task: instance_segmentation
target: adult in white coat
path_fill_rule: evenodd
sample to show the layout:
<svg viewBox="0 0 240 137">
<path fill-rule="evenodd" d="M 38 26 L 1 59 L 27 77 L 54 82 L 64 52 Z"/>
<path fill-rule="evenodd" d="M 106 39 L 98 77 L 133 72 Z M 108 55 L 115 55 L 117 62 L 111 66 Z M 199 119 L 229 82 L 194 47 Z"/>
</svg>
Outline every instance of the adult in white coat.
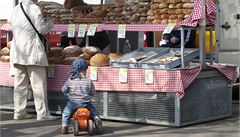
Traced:
<svg viewBox="0 0 240 137">
<path fill-rule="evenodd" d="M 12 26 L 13 38 L 13 43 L 11 53 L 12 58 L 11 61 L 14 65 L 14 73 L 15 78 L 14 85 L 14 118 L 15 120 L 30 118 L 26 113 L 27 99 L 27 94 L 30 81 L 33 92 L 35 107 L 37 114 L 37 120 L 40 121 L 49 120 L 53 120 L 57 117 L 51 116 L 48 108 L 47 97 L 46 66 L 48 66 L 48 62 L 44 47 L 42 43 L 37 34 L 27 19 L 22 10 L 19 3 L 13 10 L 11 16 L 9 20 Z M 47 33 L 53 25 L 53 21 L 44 21 L 42 14 L 39 8 L 36 4 L 37 0 L 21 0 L 24 9 L 34 25 L 39 32 L 43 34 Z"/>
</svg>

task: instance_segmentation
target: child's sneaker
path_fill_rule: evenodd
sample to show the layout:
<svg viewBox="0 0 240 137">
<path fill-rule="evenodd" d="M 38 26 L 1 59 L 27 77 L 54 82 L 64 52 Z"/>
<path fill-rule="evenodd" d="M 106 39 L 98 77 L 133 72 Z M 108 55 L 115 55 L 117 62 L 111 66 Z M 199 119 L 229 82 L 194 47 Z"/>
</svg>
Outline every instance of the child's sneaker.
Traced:
<svg viewBox="0 0 240 137">
<path fill-rule="evenodd" d="M 61 129 L 61 133 L 64 134 L 68 134 L 68 127 L 66 126 L 62 126 Z"/>
<path fill-rule="evenodd" d="M 102 121 L 99 117 L 95 117 L 94 120 L 96 126 L 100 133 L 101 131 L 102 133 L 103 128 L 102 125 Z"/>
</svg>

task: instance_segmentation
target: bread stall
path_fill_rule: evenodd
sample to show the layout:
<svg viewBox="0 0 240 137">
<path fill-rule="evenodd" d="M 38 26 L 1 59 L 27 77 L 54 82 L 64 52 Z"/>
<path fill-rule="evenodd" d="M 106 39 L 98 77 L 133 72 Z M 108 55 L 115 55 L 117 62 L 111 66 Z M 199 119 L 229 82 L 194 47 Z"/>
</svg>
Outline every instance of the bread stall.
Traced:
<svg viewBox="0 0 240 137">
<path fill-rule="evenodd" d="M 235 66 L 229 66 L 218 64 L 208 63 L 206 64 L 202 58 L 202 52 L 200 47 L 199 53 L 200 63 L 192 63 L 191 60 L 185 60 L 184 55 L 184 46 L 181 46 L 180 52 L 181 56 L 180 64 L 168 70 L 160 68 L 161 69 L 134 67 L 136 68 L 106 66 L 106 56 L 99 53 L 95 53 L 100 61 L 95 62 L 96 60 L 91 64 L 91 59 L 94 57 L 90 58 L 89 63 L 94 67 L 90 67 L 87 74 L 92 79 L 97 90 L 97 94 L 93 98 L 93 103 L 103 119 L 126 121 L 131 122 L 148 123 L 152 124 L 179 127 L 192 124 L 229 117 L 231 116 L 231 88 L 229 84 L 234 83 L 239 75 Z M 128 18 L 113 12 L 107 13 L 102 23 L 97 25 L 97 31 L 105 30 L 110 31 L 118 31 L 118 23 L 126 23 L 126 31 L 164 31 L 168 23 L 177 23 L 180 30 L 188 29 L 183 26 L 197 27 L 200 20 L 205 18 L 205 14 L 202 13 L 201 0 L 196 0 L 184 6 L 189 9 L 188 13 L 182 15 L 178 17 L 179 13 L 173 15 L 176 6 L 183 7 L 185 0 L 181 1 L 173 0 L 168 3 L 162 4 L 160 0 L 153 0 L 146 10 L 146 14 L 134 15 L 129 11 L 129 15 L 134 18 L 130 23 Z M 56 62 L 49 66 L 48 71 L 48 93 L 49 107 L 52 113 L 60 114 L 66 102 L 66 99 L 61 92 L 61 88 L 68 77 L 71 66 L 71 61 L 65 64 L 61 62 Z M 1 77 L 0 82 L 2 94 L 12 93 L 13 82 L 13 78 L 8 75 L 9 67 L 9 63 L 0 62 L 0 73 Z M 75 47 L 68 47 L 74 49 L 75 53 L 66 54 L 61 51 L 62 61 L 66 58 L 72 59 L 79 56 L 87 58 L 86 52 Z M 51 31 L 56 32 L 68 31 L 68 24 L 56 24 Z M 209 24 L 213 21 L 211 17 L 214 7 L 212 1 L 206 1 L 206 5 L 211 9 L 206 13 Z M 119 7 L 113 6 L 113 11 L 122 13 Z M 78 31 L 80 25 L 76 23 L 75 31 Z M 85 22 L 78 23 L 85 23 L 88 21 L 84 15 Z M 142 5 L 136 5 L 138 10 Z M 151 12 L 155 12 L 159 16 L 156 16 Z M 55 49 L 59 52 L 64 49 Z M 121 9 L 127 8 L 125 4 Z M 183 13 L 184 9 L 177 12 Z M 173 16 L 165 15 L 172 13 Z M 54 56 L 49 55 L 49 59 Z M 100 66 L 99 62 L 104 64 Z M 59 53 L 55 56 L 59 57 Z M 168 9 L 166 14 L 166 8 Z"/>
</svg>

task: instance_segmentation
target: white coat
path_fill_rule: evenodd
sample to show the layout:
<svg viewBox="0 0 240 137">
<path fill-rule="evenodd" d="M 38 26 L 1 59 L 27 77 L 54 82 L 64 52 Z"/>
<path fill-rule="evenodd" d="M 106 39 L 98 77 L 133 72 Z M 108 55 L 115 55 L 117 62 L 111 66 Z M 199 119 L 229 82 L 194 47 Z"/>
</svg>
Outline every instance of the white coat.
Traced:
<svg viewBox="0 0 240 137">
<path fill-rule="evenodd" d="M 44 47 L 39 38 L 37 34 L 25 16 L 22 11 L 22 10 L 19 3 L 13 10 L 11 16 L 9 20 L 12 26 L 13 38 L 12 43 L 13 43 L 11 51 L 11 58 L 12 56 L 11 62 L 14 64 L 29 65 L 44 66 L 48 66 L 48 62 Z M 27 14 L 36 28 L 40 33 L 45 34 L 50 30 L 54 22 L 50 21 L 44 21 L 42 14 L 38 6 L 31 0 L 20 0 L 23 2 L 23 6 Z"/>
</svg>

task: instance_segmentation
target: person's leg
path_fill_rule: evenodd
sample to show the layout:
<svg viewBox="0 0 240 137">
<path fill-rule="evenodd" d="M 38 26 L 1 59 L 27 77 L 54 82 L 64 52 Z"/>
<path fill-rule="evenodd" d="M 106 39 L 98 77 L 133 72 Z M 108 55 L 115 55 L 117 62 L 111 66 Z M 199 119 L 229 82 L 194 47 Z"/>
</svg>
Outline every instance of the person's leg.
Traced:
<svg viewBox="0 0 240 137">
<path fill-rule="evenodd" d="M 14 67 L 15 71 L 14 84 L 14 119 L 24 119 L 26 115 L 27 97 L 28 87 L 29 81 L 26 66 L 22 65 L 19 65 L 15 64 Z"/>
<path fill-rule="evenodd" d="M 93 118 L 96 125 L 100 132 L 102 131 L 102 121 L 99 116 L 99 115 L 94 106 L 90 103 L 89 102 L 86 106 L 86 109 L 87 107 L 90 112 L 92 116 L 92 118 Z"/>
<path fill-rule="evenodd" d="M 62 124 L 61 133 L 63 134 L 67 134 L 68 132 L 68 126 L 70 122 L 70 118 L 71 118 L 73 114 L 76 110 L 78 108 L 77 104 L 73 103 L 69 101 L 68 102 L 64 109 L 62 113 Z"/>
<path fill-rule="evenodd" d="M 29 77 L 30 79 L 33 92 L 35 107 L 37 114 L 37 120 L 41 120 L 39 121 L 46 120 L 53 120 L 57 118 L 52 116 L 51 116 L 48 108 L 47 93 L 47 87 L 46 72 L 46 68 L 42 66 L 28 66 L 27 68 Z"/>
</svg>

